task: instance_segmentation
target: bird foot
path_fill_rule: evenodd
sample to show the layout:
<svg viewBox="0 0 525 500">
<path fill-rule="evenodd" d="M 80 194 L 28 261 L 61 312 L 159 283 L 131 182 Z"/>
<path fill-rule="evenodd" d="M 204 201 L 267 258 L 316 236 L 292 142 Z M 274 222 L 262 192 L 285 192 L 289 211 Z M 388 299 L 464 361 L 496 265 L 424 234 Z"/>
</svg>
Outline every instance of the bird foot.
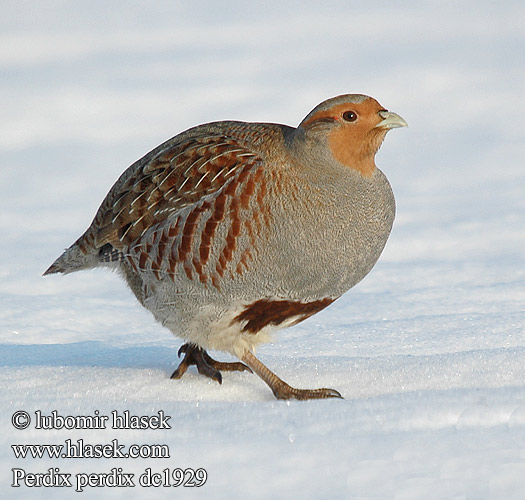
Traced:
<svg viewBox="0 0 525 500">
<path fill-rule="evenodd" d="M 185 356 L 178 367 L 169 378 L 174 379 L 180 379 L 184 374 L 190 365 L 196 365 L 197 369 L 199 373 L 215 380 L 222 385 L 222 376 L 220 371 L 247 371 L 253 373 L 249 367 L 240 362 L 219 362 L 214 359 L 203 349 L 194 344 L 187 343 L 181 346 L 178 352 L 179 358 L 183 352 Z"/>
<path fill-rule="evenodd" d="M 342 395 L 336 390 L 327 388 L 315 389 L 297 389 L 284 382 L 281 384 L 275 384 L 275 386 L 271 388 L 276 398 L 286 400 L 290 399 L 305 400 L 314 399 L 337 398 L 343 399 Z"/>
<path fill-rule="evenodd" d="M 284 400 L 292 399 L 303 400 L 333 398 L 339 398 L 343 399 L 342 395 L 336 390 L 327 388 L 315 389 L 297 389 L 289 385 L 280 378 L 255 357 L 251 352 L 247 351 L 241 359 L 258 375 L 267 383 L 276 398 Z"/>
</svg>

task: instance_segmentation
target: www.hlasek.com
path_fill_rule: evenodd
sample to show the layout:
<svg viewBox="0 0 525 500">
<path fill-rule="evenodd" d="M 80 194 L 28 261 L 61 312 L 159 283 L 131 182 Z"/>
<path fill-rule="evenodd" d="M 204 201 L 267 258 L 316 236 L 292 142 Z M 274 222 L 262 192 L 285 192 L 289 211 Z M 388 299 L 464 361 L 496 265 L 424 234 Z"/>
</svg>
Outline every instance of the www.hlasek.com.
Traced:
<svg viewBox="0 0 525 500">
<path fill-rule="evenodd" d="M 207 471 L 202 468 L 166 468 L 156 473 L 149 467 L 140 474 L 126 472 L 120 467 L 114 467 L 108 472 L 74 474 L 61 471 L 59 467 L 52 467 L 43 472 L 28 472 L 22 468 L 16 467 L 12 469 L 12 487 L 75 487 L 75 491 L 82 492 L 87 487 L 177 487 L 201 487 L 207 480 Z M 112 411 L 110 415 L 102 415 L 96 410 L 93 415 L 63 416 L 53 410 L 48 416 L 39 411 L 34 412 L 34 417 L 21 409 L 12 415 L 12 425 L 19 430 L 28 429 L 33 422 L 33 428 L 41 430 L 56 430 L 105 429 L 109 427 L 113 429 L 148 430 L 171 429 L 169 422 L 170 418 L 161 411 L 154 415 L 133 415 L 128 411 L 121 412 Z M 96 458 L 137 459 L 170 459 L 169 445 L 163 444 L 132 444 L 127 447 L 114 439 L 107 443 L 88 444 L 82 439 L 67 439 L 61 444 L 12 444 L 11 448 L 16 459 L 67 459 L 71 458 L 82 459 Z"/>
</svg>

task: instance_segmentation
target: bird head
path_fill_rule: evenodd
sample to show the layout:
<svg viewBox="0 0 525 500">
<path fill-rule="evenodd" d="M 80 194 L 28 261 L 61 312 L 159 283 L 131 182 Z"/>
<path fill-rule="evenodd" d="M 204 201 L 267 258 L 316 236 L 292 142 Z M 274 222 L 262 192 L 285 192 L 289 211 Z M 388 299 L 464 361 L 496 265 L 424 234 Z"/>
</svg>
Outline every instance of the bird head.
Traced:
<svg viewBox="0 0 525 500">
<path fill-rule="evenodd" d="M 308 144 L 310 149 L 314 147 L 320 147 L 327 152 L 339 163 L 360 172 L 363 176 L 370 177 L 375 169 L 374 157 L 389 129 L 408 126 L 405 120 L 400 116 L 385 109 L 374 99 L 365 95 L 357 94 L 350 94 L 336 97 L 323 102 L 317 106 L 306 116 L 297 129 L 304 144 Z"/>
</svg>

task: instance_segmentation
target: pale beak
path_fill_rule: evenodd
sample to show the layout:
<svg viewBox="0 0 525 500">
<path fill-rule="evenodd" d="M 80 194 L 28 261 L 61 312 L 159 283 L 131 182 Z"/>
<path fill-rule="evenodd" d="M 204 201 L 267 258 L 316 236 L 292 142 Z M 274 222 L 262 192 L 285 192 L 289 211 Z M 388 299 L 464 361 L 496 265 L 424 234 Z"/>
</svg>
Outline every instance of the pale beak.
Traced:
<svg viewBox="0 0 525 500">
<path fill-rule="evenodd" d="M 378 115 L 384 119 L 376 125 L 375 128 L 384 128 L 388 129 L 402 127 L 408 127 L 407 122 L 400 116 L 396 113 L 384 110 L 378 111 Z"/>
</svg>

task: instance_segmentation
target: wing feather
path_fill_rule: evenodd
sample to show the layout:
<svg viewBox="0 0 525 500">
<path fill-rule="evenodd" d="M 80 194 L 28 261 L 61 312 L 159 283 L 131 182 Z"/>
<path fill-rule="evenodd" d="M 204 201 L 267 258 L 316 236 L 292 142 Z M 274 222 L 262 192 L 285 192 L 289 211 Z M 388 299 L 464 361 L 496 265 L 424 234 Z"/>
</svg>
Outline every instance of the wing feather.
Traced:
<svg viewBox="0 0 525 500">
<path fill-rule="evenodd" d="M 129 168 L 114 185 L 102 203 L 90 227 L 78 241 L 81 248 L 87 252 L 89 247 L 99 249 L 108 244 L 122 252 L 145 233 L 148 229 L 161 223 L 187 207 L 198 204 L 205 198 L 218 192 L 238 174 L 261 166 L 262 162 L 260 155 L 254 152 L 235 138 L 220 134 L 188 137 L 164 148 L 158 147 L 155 154 L 147 155 Z"/>
</svg>

